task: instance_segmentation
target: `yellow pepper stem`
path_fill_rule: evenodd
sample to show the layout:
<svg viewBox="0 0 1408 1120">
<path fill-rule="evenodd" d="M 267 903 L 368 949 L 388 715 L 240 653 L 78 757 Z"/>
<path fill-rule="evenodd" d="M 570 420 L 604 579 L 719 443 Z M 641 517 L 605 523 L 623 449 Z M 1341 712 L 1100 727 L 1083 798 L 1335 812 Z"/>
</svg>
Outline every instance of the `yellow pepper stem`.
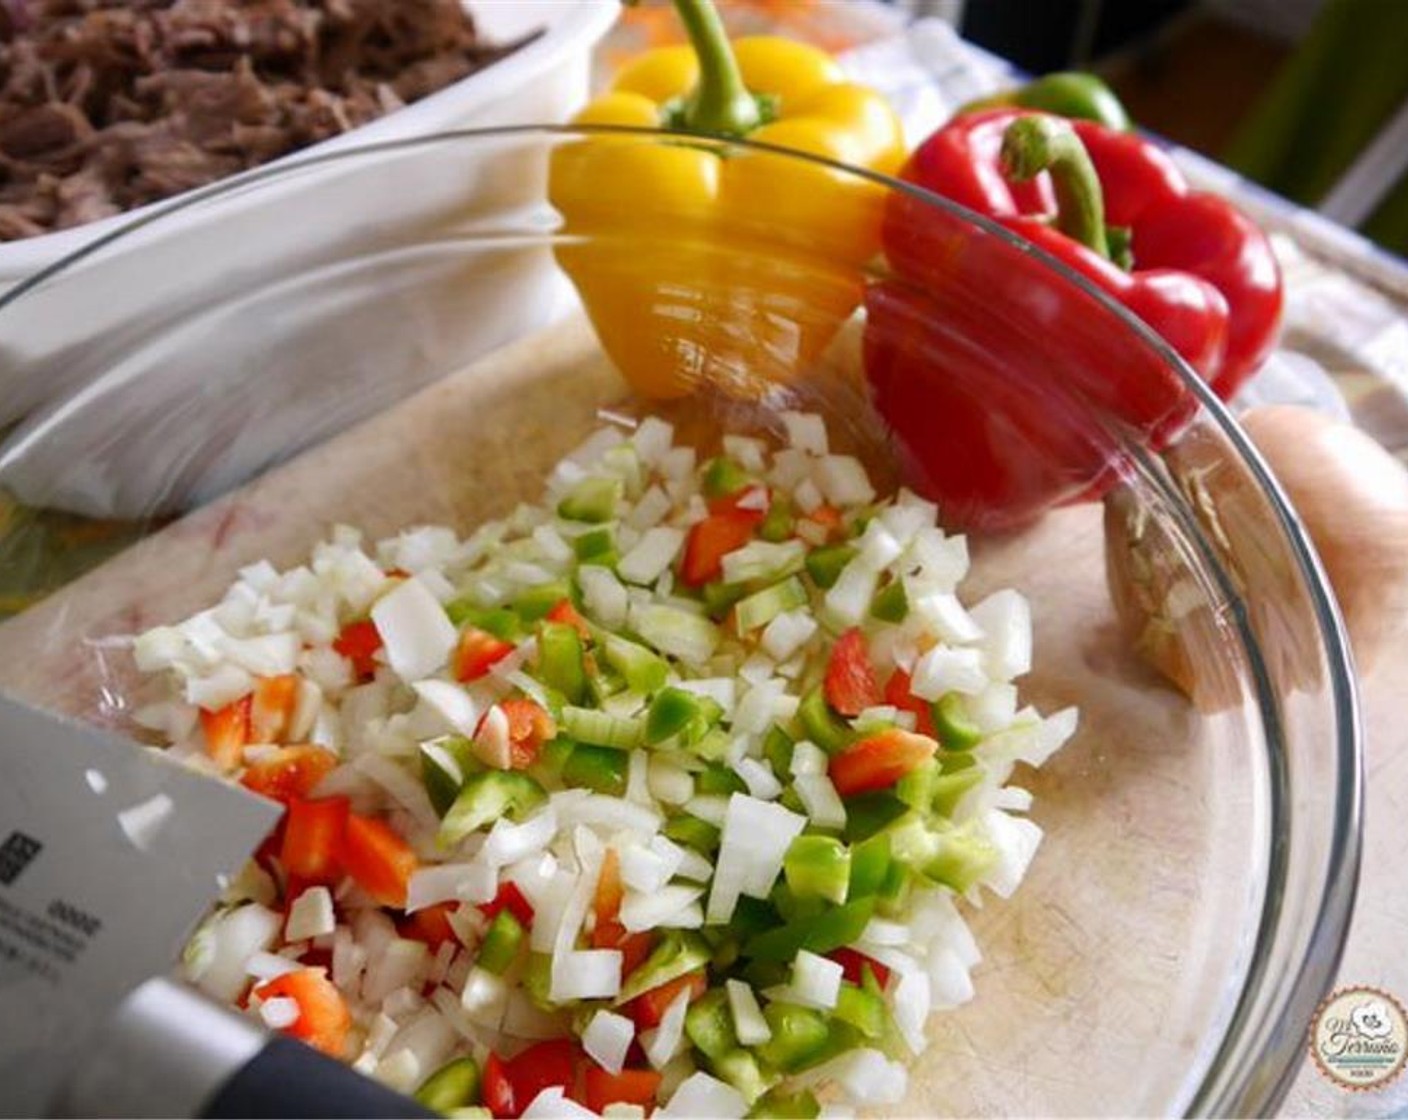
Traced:
<svg viewBox="0 0 1408 1120">
<path fill-rule="evenodd" d="M 700 75 L 698 85 L 682 107 L 678 122 L 684 130 L 705 134 L 742 138 L 763 122 L 758 100 L 747 89 L 717 10 L 711 0 L 673 0 L 698 59 Z"/>
</svg>

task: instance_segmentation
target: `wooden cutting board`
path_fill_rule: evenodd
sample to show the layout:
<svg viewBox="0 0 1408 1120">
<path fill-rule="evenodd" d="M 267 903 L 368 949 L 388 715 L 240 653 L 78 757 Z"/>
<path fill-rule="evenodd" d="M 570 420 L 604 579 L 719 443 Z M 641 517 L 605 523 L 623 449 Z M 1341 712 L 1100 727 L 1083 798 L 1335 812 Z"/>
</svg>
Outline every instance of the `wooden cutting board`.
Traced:
<svg viewBox="0 0 1408 1120">
<path fill-rule="evenodd" d="M 1038 774 L 1018 775 L 1038 796 L 1033 816 L 1049 834 L 1026 882 L 1012 901 L 990 898 L 969 916 L 985 958 L 974 974 L 977 999 L 930 1022 L 931 1047 L 919 1061 L 902 1114 L 1074 1114 L 1156 1112 L 1201 1052 L 1208 1023 L 1191 1010 L 1224 998 L 1237 973 L 1257 900 L 1245 896 L 1246 854 L 1254 845 L 1248 762 L 1235 748 L 1236 724 L 1198 715 L 1127 652 L 1104 585 L 1100 512 L 1089 505 L 1054 513 L 1028 534 L 976 547 L 968 599 L 1011 585 L 1032 598 L 1037 668 L 1023 681 L 1023 698 L 1048 712 L 1075 703 L 1082 711 L 1079 735 Z M 241 566 L 266 557 L 279 567 L 299 563 L 334 523 L 353 524 L 375 539 L 416 523 L 445 523 L 464 531 L 539 495 L 547 470 L 599 423 L 599 408 L 626 396 L 584 322 L 575 319 L 513 344 L 169 526 L 0 628 L 0 688 L 45 707 L 118 727 L 140 691 L 127 651 L 110 639 L 186 616 L 218 599 Z M 854 419 L 853 353 L 843 345 L 834 361 L 838 383 L 822 391 L 843 441 L 874 460 L 879 435 Z M 721 410 L 690 403 L 668 410 L 686 438 L 718 431 Z M 1400 811 L 1408 806 L 1402 749 L 1394 757 Z M 724 422 L 744 426 L 758 422 L 757 409 L 734 408 Z M 1371 706 L 1381 736 L 1390 732 L 1392 713 Z M 1388 910 L 1402 919 L 1406 895 L 1400 885 Z M 1366 945 L 1387 935 L 1366 918 Z M 1408 995 L 1408 980 L 1385 976 Z"/>
</svg>

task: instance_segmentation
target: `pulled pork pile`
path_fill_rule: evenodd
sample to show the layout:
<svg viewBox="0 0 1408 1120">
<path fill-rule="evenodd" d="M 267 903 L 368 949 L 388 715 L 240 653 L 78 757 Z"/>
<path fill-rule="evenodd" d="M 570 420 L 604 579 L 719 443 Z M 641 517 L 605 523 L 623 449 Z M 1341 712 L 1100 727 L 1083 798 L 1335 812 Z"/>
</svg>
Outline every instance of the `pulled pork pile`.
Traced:
<svg viewBox="0 0 1408 1120">
<path fill-rule="evenodd" d="M 174 195 L 337 135 L 451 84 L 514 49 L 479 44 L 470 18 L 457 0 L 81 0 L 0 0 L 0 241 L 20 239 L 78 225 Z"/>
</svg>

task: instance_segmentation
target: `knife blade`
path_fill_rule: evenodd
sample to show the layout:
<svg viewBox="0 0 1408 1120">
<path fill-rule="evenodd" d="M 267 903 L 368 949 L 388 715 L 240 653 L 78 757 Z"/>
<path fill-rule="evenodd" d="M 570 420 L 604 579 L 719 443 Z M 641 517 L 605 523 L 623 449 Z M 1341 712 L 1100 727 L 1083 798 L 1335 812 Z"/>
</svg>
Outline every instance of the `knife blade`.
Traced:
<svg viewBox="0 0 1408 1120">
<path fill-rule="evenodd" d="M 0 695 L 0 1087 L 0 1116 L 42 1115 L 80 1067 L 96 1033 L 130 993 L 152 977 L 169 972 L 196 925 L 234 874 L 278 820 L 279 805 L 177 764 L 133 742 L 40 712 Z"/>
</svg>

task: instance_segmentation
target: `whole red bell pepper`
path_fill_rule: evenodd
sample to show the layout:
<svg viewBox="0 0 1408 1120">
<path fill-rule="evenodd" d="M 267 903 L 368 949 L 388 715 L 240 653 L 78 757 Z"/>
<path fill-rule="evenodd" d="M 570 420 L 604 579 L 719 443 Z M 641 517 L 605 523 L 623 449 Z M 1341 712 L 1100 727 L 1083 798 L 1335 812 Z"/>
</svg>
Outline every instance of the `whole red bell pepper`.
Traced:
<svg viewBox="0 0 1408 1120">
<path fill-rule="evenodd" d="M 917 483 L 939 501 L 949 523 L 964 527 L 1005 527 L 1025 521 L 1049 505 L 1100 490 L 1121 442 L 1101 419 L 1126 425 L 1147 442 L 1162 443 L 1189 417 L 1192 399 L 1164 362 L 1090 295 L 1004 245 L 974 236 L 955 215 L 897 191 L 887 202 L 883 242 L 893 275 L 869 289 L 865 360 L 877 407 L 896 432 Z M 1020 109 L 1003 108 L 961 115 L 918 147 L 902 177 L 976 211 L 1035 245 L 1138 317 L 1226 398 L 1254 371 L 1273 345 L 1282 307 L 1279 271 L 1265 235 L 1222 198 L 1191 190 L 1165 153 L 1137 136 Z"/>
</svg>

